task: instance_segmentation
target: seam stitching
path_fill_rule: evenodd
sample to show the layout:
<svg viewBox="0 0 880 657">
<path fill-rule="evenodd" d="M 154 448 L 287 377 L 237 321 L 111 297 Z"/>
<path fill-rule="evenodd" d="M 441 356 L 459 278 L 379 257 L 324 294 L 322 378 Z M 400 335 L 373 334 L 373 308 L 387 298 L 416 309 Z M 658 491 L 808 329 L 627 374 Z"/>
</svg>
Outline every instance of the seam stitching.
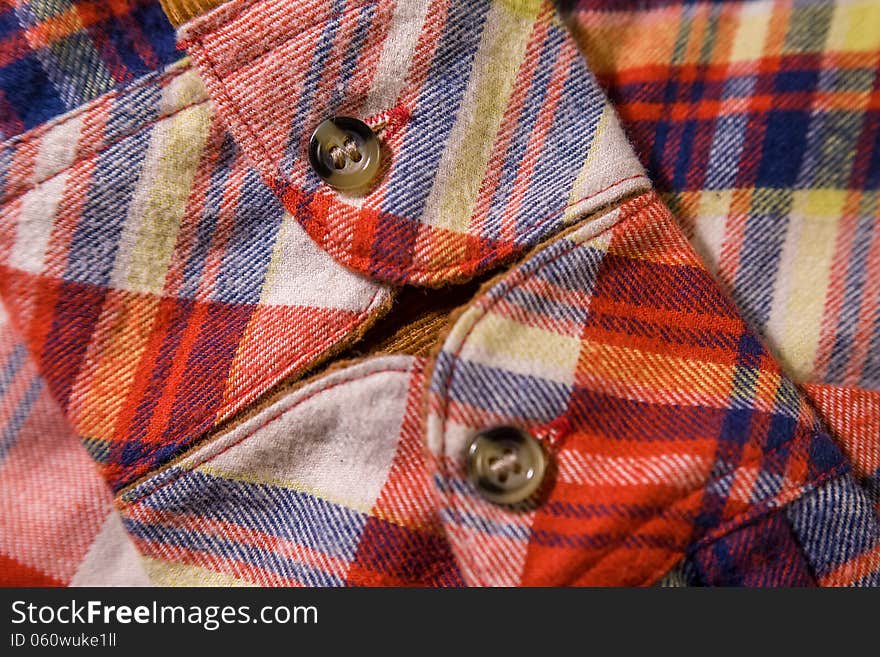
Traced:
<svg viewBox="0 0 880 657">
<path fill-rule="evenodd" d="M 448 374 L 440 391 L 442 402 L 440 409 L 442 413 L 440 467 L 445 478 L 449 478 L 449 465 L 446 453 L 446 430 L 448 418 L 448 393 L 461 352 L 479 323 L 487 317 L 490 310 L 513 291 L 519 288 L 527 280 L 533 277 L 557 260 L 582 245 L 583 241 L 569 243 L 567 247 L 544 262 L 536 269 L 526 274 L 519 274 L 523 270 L 518 270 L 508 288 L 484 307 L 471 306 L 478 310 L 479 315 L 473 319 L 473 323 L 463 337 L 452 356 L 453 360 Z M 628 532 L 631 537 L 639 529 L 662 513 L 682 505 L 694 495 L 705 492 L 707 488 L 734 472 L 775 455 L 799 438 L 795 435 L 770 450 L 762 451 L 759 455 L 743 461 L 733 468 L 713 478 L 709 478 L 697 488 L 672 500 Z M 631 207 L 621 206 L 621 216 L 611 225 L 594 235 L 584 238 L 591 241 L 610 231 L 644 211 L 651 211 L 650 199 L 652 195 L 648 194 L 632 202 Z M 769 505 L 774 500 L 783 498 L 786 493 L 797 491 L 798 487 L 816 486 L 817 479 L 780 490 L 774 497 L 759 504 Z M 740 519 L 748 516 L 748 511 L 732 518 L 718 527 L 733 527 L 738 526 Z M 593 565 L 600 563 L 602 559 L 620 550 L 619 545 L 602 555 Z M 444 495 L 454 509 L 459 509 L 452 496 Z M 834 470 L 826 471 L 822 476 L 831 476 Z M 675 553 L 683 554 L 687 551 L 687 547 Z M 813 436 L 817 432 L 811 428 L 810 432 Z M 547 439 L 541 439 L 542 443 L 548 444 Z M 477 567 L 474 572 L 481 572 Z M 550 449 L 555 453 L 557 449 Z M 644 202 L 638 203 L 643 198 Z"/>
</svg>

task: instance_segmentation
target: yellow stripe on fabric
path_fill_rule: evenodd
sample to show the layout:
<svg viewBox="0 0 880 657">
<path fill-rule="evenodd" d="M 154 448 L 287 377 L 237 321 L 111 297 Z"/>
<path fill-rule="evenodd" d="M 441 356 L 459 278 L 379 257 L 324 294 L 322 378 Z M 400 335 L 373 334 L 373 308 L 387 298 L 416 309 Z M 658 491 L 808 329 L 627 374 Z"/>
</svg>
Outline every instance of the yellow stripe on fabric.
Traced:
<svg viewBox="0 0 880 657">
<path fill-rule="evenodd" d="M 563 383 L 573 383 L 580 349 L 580 339 L 527 325 L 491 312 L 481 320 L 477 329 L 471 335 L 462 354 L 462 358 L 485 365 L 528 376 L 534 376 Z"/>
<path fill-rule="evenodd" d="M 628 347 L 620 347 L 594 342 L 585 342 L 580 356 L 589 366 L 589 376 L 578 383 L 606 391 L 610 394 L 627 398 L 654 401 L 659 397 L 669 402 L 722 408 L 729 404 L 729 397 L 734 384 L 735 365 L 675 357 L 668 354 L 648 352 Z M 749 391 L 738 391 L 745 396 Z"/>
<path fill-rule="evenodd" d="M 437 182 L 428 200 L 423 222 L 445 227 L 456 232 L 466 232 L 479 191 L 479 185 L 493 155 L 492 149 L 516 80 L 516 73 L 524 58 L 525 50 L 541 3 L 523 0 L 518 2 L 496 2 L 490 12 L 475 59 L 472 76 L 455 124 L 452 130 Z"/>
<path fill-rule="evenodd" d="M 235 578 L 223 573 L 188 564 L 171 562 L 147 557 L 143 557 L 142 563 L 147 574 L 153 584 L 157 586 L 180 587 L 208 586 L 215 587 L 248 587 L 255 586 L 255 584 Z"/>
<path fill-rule="evenodd" d="M 744 4 L 739 11 L 738 26 L 734 37 L 733 44 L 728 61 L 732 62 L 754 61 L 760 59 L 763 53 L 769 27 L 768 14 L 768 8 L 764 3 Z"/>
<path fill-rule="evenodd" d="M 603 138 L 607 133 L 610 122 L 614 120 L 613 110 L 606 103 L 602 115 L 596 125 L 595 134 L 590 143 L 588 153 L 569 195 L 568 202 L 564 211 L 564 223 L 569 224 L 582 217 L 582 210 L 577 202 L 586 194 L 585 190 L 591 188 L 596 168 L 603 164 L 596 159 L 611 152 L 608 148 L 614 148 L 613 143 L 610 147 Z"/>
<path fill-rule="evenodd" d="M 79 373 L 72 393 L 68 412 L 70 419 L 78 434 L 97 440 L 110 440 L 114 438 L 117 421 L 140 365 L 140 359 L 150 335 L 160 302 L 159 297 L 110 294 L 104 305 L 84 360 L 85 364 Z"/>
<path fill-rule="evenodd" d="M 160 294 L 164 286 L 168 265 L 174 249 L 181 220 L 184 214 L 194 177 L 203 153 L 211 121 L 211 108 L 207 105 L 200 105 L 182 112 L 170 120 L 157 125 L 153 140 L 160 159 L 153 178 L 144 182 L 150 186 L 136 243 L 129 260 L 126 289 L 145 293 Z"/>
<path fill-rule="evenodd" d="M 512 14 L 531 21 L 535 19 L 544 3 L 543 0 L 494 0 L 493 5 L 497 7 L 502 7 Z"/>
<path fill-rule="evenodd" d="M 849 52 L 871 52 L 880 49 L 880 4 L 873 0 L 851 4 L 835 4 L 833 17 L 829 31 L 826 48 L 828 51 Z"/>
<path fill-rule="evenodd" d="M 836 240 L 847 191 L 843 190 L 817 190 L 795 194 L 793 214 L 802 218 L 789 234 L 795 236 L 796 241 L 792 255 L 791 278 L 788 285 L 789 293 L 785 306 L 784 327 L 777 344 L 789 374 L 797 381 L 806 380 L 811 374 L 818 347 L 825 300 L 824 291 L 828 289 Z"/>
<path fill-rule="evenodd" d="M 188 21 L 205 13 L 227 1 L 225 0 L 160 0 L 161 5 L 170 22 L 175 28 L 179 27 Z"/>
</svg>

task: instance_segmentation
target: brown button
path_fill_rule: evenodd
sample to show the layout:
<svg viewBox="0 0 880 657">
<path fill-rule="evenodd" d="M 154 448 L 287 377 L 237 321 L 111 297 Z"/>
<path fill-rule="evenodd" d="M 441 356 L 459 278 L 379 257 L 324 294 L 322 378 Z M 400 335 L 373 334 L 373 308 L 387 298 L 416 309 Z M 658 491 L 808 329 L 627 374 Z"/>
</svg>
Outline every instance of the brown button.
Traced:
<svg viewBox="0 0 880 657">
<path fill-rule="evenodd" d="M 546 470 L 546 455 L 538 441 L 528 433 L 512 427 L 497 427 L 480 432 L 472 441 L 467 452 L 467 470 L 470 479 L 483 497 L 497 504 L 515 504 L 525 500 L 535 493 L 542 481 Z"/>
<path fill-rule="evenodd" d="M 336 117 L 323 121 L 315 130 L 309 143 L 309 158 L 312 168 L 327 184 L 336 189 L 351 192 L 365 190 L 375 178 L 379 170 L 380 150 L 378 139 L 369 126 L 357 119 L 349 117 Z"/>
</svg>

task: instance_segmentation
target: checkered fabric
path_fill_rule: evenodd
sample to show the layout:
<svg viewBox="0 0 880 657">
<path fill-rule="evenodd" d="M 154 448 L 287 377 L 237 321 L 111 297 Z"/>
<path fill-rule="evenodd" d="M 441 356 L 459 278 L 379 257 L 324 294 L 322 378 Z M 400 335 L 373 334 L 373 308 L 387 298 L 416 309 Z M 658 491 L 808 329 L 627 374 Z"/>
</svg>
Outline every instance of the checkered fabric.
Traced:
<svg viewBox="0 0 880 657">
<path fill-rule="evenodd" d="M 185 64 L 147 76 L 121 93 L 108 94 L 79 110 L 5 143 L 0 151 L 0 294 L 56 400 L 115 490 L 171 459 L 221 420 L 238 411 L 284 377 L 297 374 L 327 353 L 353 339 L 388 303 L 388 290 L 345 270 L 317 248 L 286 213 L 218 121 L 197 74 Z"/>
<path fill-rule="evenodd" d="M 157 584 L 234 585 L 244 584 L 333 586 L 348 585 L 412 585 L 455 586 L 463 581 L 443 533 L 425 462 L 421 409 L 425 361 L 404 356 L 379 357 L 333 372 L 303 387 L 244 424 L 122 495 L 124 522 L 140 549 L 151 560 L 151 575 Z"/>
<path fill-rule="evenodd" d="M 466 582 L 479 585 L 644 584 L 656 581 L 687 553 L 724 549 L 725 542 L 743 542 L 753 554 L 773 546 L 760 530 L 749 532 L 742 527 L 788 504 L 787 519 L 779 532 L 782 552 L 797 568 L 768 559 L 760 582 L 799 585 L 812 566 L 821 578 L 846 569 L 850 583 L 875 581 L 880 570 L 880 534 L 876 512 L 862 489 L 850 478 L 844 457 L 824 431 L 815 413 L 714 283 L 660 201 L 652 194 L 626 203 L 599 222 L 590 222 L 543 250 L 488 289 L 457 321 L 438 355 L 431 379 L 427 439 L 436 460 L 435 477 L 448 536 Z M 485 502 L 468 480 L 463 458 L 473 434 L 486 426 L 517 425 L 541 440 L 557 467 L 543 499 L 529 508 L 511 509 Z M 739 570 L 744 579 L 758 575 Z"/>
<path fill-rule="evenodd" d="M 628 203 L 549 245 L 491 286 L 457 319 L 431 373 L 427 433 L 436 461 L 423 451 L 426 361 L 404 356 L 376 357 L 322 376 L 121 495 L 125 525 L 149 560 L 154 582 L 206 585 L 272 585 L 653 584 L 677 562 L 680 583 L 771 586 L 874 585 L 880 577 L 880 524 L 875 508 L 805 400 L 710 279 L 663 205 L 651 195 Z M 464 477 L 461 446 L 480 428 L 501 424 L 520 425 L 544 441 L 554 466 L 549 487 L 537 504 L 513 510 L 485 503 Z"/>
<path fill-rule="evenodd" d="M 45 0 L 2 4 L 0 80 L 0 295 L 13 327 L 0 325 L 0 582 L 15 584 L 145 583 L 185 585 L 614 585 L 880 586 L 880 211 L 880 36 L 876 2 L 629 2 L 565 2 L 560 16 L 547 0 L 304 0 L 187 0 L 178 35 L 193 59 L 175 64 L 169 26 L 148 1 Z M 458 282 L 520 256 L 454 318 L 434 357 L 380 356 L 329 369 L 258 411 L 249 407 L 284 379 L 291 383 L 359 337 L 392 302 L 390 282 L 434 286 Z M 462 452 L 478 430 L 500 425 L 520 426 L 543 442 L 550 470 L 537 500 L 512 510 L 483 501 L 466 476 Z M 332 115 L 352 115 L 370 122 L 382 142 L 384 169 L 375 187 L 359 198 L 328 191 L 310 170 L 303 152 L 314 125 Z M 653 191 L 599 84 L 609 88 L 645 166 L 682 226 Z M 74 438 L 81 440 L 116 494 L 119 513 Z"/>
<path fill-rule="evenodd" d="M 0 139 L 7 139 L 79 106 L 109 91 L 174 62 L 182 55 L 175 48 L 173 30 L 166 19 L 157 0 L 3 0 L 0 6 Z"/>
<path fill-rule="evenodd" d="M 40 378 L 26 348 L 13 333 L 0 306 L 0 586 L 119 585 L 145 585 L 149 581 L 141 566 L 138 554 L 124 530 L 112 505 L 111 494 Z"/>
<path fill-rule="evenodd" d="M 880 391 L 855 389 L 821 385 L 808 385 L 806 389 L 806 393 L 825 421 L 836 441 L 840 445 L 853 467 L 854 474 L 880 513 L 880 438 Z"/>
<path fill-rule="evenodd" d="M 880 4 L 873 0 L 721 2 L 671 0 L 571 1 L 570 24 L 595 74 L 609 92 L 627 132 L 657 187 L 746 318 L 767 340 L 795 380 L 876 389 L 880 388 L 880 47 Z"/>
<path fill-rule="evenodd" d="M 418 0 L 305 0 L 292 12 L 288 0 L 232 0 L 180 28 L 181 37 L 232 133 L 289 210 L 319 245 L 345 265 L 386 281 L 434 286 L 465 279 L 523 252 L 580 217 L 631 191 L 646 188 L 646 179 L 604 97 L 551 3 L 539 0 L 453 0 L 447 3 Z M 363 118 L 380 132 L 386 166 L 377 184 L 365 196 L 347 197 L 330 190 L 312 170 L 307 157 L 308 141 L 318 123 L 336 114 Z"/>
</svg>

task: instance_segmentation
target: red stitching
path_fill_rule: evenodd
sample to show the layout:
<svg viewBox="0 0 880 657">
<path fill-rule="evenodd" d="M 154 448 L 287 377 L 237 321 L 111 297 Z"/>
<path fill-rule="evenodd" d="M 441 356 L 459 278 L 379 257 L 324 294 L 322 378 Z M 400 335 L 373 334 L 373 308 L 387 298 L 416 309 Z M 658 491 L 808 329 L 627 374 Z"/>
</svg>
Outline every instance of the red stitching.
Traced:
<svg viewBox="0 0 880 657">
<path fill-rule="evenodd" d="M 446 453 L 446 440 L 448 417 L 448 392 L 461 352 L 479 323 L 483 321 L 494 306 L 529 279 L 563 256 L 582 246 L 583 241 L 569 243 L 568 247 L 545 262 L 536 270 L 526 275 L 520 267 L 508 279 L 500 281 L 498 285 L 507 283 L 511 286 L 504 294 L 490 300 L 485 307 L 473 306 L 480 314 L 466 332 L 452 356 L 452 364 L 441 389 L 436 394 L 442 399 L 438 411 L 442 418 L 441 431 L 441 454 L 437 461 L 444 477 L 448 479 L 450 474 Z M 814 480 L 781 489 L 776 495 L 755 505 L 745 513 L 735 516 L 706 534 L 701 541 L 716 533 L 723 535 L 732 531 L 746 522 L 780 505 L 778 500 L 784 499 L 785 495 L 803 488 L 805 492 L 813 489 L 826 479 L 846 471 L 845 463 L 826 472 Z M 751 459 L 741 462 L 737 467 L 714 478 L 709 478 L 699 487 L 672 500 L 649 517 L 633 527 L 629 533 L 630 537 L 661 513 L 670 511 L 682 506 L 695 495 L 704 493 L 708 487 L 741 468 L 750 466 L 774 455 L 795 441 L 796 437 L 791 438 Z M 649 192 L 620 207 L 621 216 L 611 225 L 585 239 L 593 240 L 660 203 L 654 192 Z M 592 563 L 588 568 L 594 567 L 604 559 L 623 548 L 618 544 Z M 453 496 L 443 496 L 449 505 L 458 510 Z M 547 446 L 551 453 L 556 453 L 555 444 Z M 684 554 L 686 549 L 674 551 L 678 555 Z M 489 291 L 481 298 L 488 298 Z M 467 553 L 461 556 L 467 560 Z"/>
</svg>

